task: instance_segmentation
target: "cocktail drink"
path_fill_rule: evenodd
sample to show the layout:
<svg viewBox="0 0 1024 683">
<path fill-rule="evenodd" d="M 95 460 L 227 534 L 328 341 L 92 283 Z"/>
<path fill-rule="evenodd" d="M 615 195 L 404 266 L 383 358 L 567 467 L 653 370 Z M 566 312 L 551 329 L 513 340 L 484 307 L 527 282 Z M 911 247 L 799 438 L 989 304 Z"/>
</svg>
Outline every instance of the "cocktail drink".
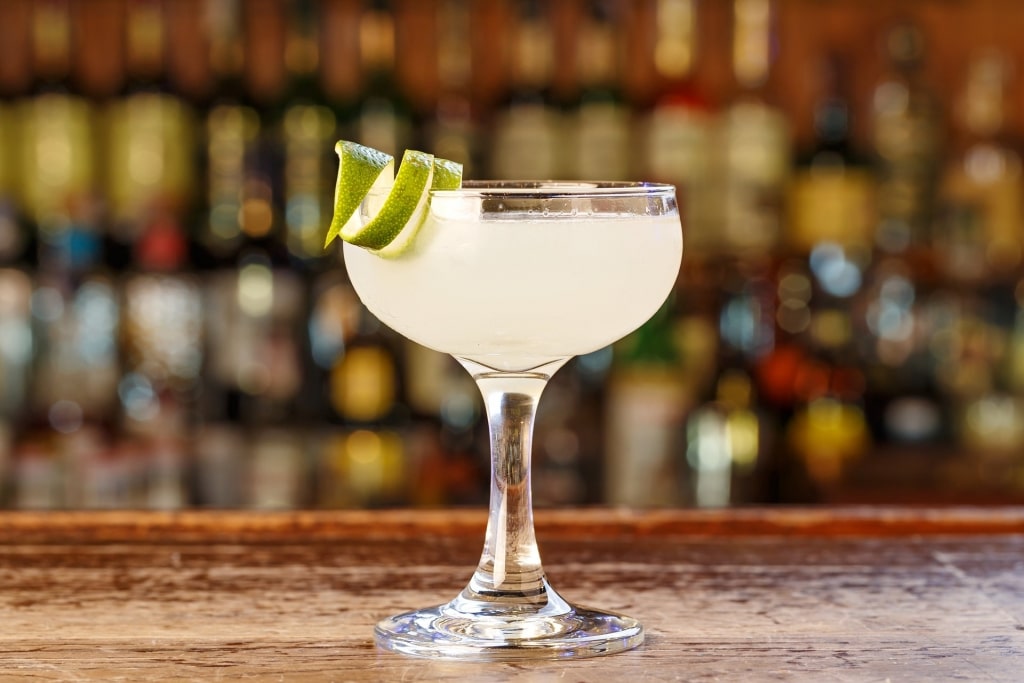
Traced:
<svg viewBox="0 0 1024 683">
<path fill-rule="evenodd" d="M 485 542 L 480 562 L 467 587 L 448 604 L 396 615 L 376 625 L 376 642 L 383 648 L 426 657 L 481 659 L 519 659 L 601 655 L 629 649 L 644 641 L 642 625 L 630 617 L 571 605 L 550 587 L 545 577 L 534 533 L 530 487 L 531 436 L 536 407 L 547 380 L 572 356 L 598 350 L 638 328 L 660 307 L 676 282 L 682 251 L 682 234 L 674 189 L 668 185 L 620 183 L 531 183 L 479 182 L 448 190 L 431 190 L 414 243 L 400 255 L 388 257 L 346 242 L 344 259 L 352 283 L 367 308 L 383 322 L 415 342 L 454 356 L 474 377 L 484 397 L 491 438 L 491 497 Z M 375 211 L 371 194 L 363 204 L 364 221 Z"/>
</svg>

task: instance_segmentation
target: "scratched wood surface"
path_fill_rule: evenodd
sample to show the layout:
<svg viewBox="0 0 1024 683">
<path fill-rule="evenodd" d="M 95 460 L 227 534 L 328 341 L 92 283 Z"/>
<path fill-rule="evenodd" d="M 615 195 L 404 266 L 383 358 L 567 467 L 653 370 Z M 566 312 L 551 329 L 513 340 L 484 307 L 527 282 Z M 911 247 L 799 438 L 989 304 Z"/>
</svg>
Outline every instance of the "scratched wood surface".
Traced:
<svg viewBox="0 0 1024 683">
<path fill-rule="evenodd" d="M 387 613 L 450 599 L 468 578 L 480 550 L 483 516 L 479 511 L 304 513 L 120 513 L 0 514 L 0 681 L 140 681 L 227 680 L 318 681 L 894 681 L 1024 681 L 1024 509 L 887 509 L 699 511 L 693 512 L 552 511 L 538 513 L 538 528 L 548 576 L 566 597 L 582 603 L 621 610 L 643 620 L 649 640 L 638 650 L 601 659 L 510 664 L 424 662 L 374 650 L 372 624 Z"/>
</svg>

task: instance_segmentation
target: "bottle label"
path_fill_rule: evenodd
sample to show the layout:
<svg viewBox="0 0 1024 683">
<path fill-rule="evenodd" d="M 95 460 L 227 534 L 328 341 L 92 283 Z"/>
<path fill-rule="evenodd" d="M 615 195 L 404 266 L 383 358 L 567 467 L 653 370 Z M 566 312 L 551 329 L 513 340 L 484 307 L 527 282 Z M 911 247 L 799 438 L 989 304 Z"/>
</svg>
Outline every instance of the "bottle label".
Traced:
<svg viewBox="0 0 1024 683">
<path fill-rule="evenodd" d="M 248 107 L 233 105 L 219 105 L 212 109 L 206 120 L 208 177 L 208 200 L 209 210 L 204 241 L 208 247 L 216 251 L 226 251 L 239 241 L 241 234 L 241 214 L 244 187 L 247 151 L 259 135 L 259 118 L 256 111 Z"/>
<path fill-rule="evenodd" d="M 707 175 L 709 163 L 709 121 L 703 113 L 681 107 L 661 107 L 653 111 L 648 122 L 648 132 L 645 151 L 650 175 L 655 179 L 687 187 Z"/>
<path fill-rule="evenodd" d="M 963 162 L 948 173 L 943 183 L 942 194 L 950 215 L 940 222 L 936 241 L 947 270 L 954 275 L 968 278 L 981 277 L 990 267 L 1004 273 L 1021 263 L 1024 243 L 1019 230 L 1024 221 L 1024 192 L 1021 188 L 1022 168 L 1020 159 L 1003 149 L 988 145 L 977 145 L 968 151 Z"/>
<path fill-rule="evenodd" d="M 722 133 L 725 157 L 725 178 L 721 194 L 725 243 L 731 248 L 742 250 L 770 250 L 776 247 L 779 239 L 783 192 L 790 165 L 790 140 L 785 118 L 775 110 L 757 103 L 744 103 L 733 107 L 724 119 Z"/>
<path fill-rule="evenodd" d="M 315 259 L 323 254 L 323 226 L 330 222 L 332 193 L 328 191 L 328 166 L 325 151 L 332 148 L 336 122 L 330 108 L 314 105 L 297 105 L 286 110 L 283 127 L 285 154 L 284 180 L 285 192 L 285 221 L 287 228 L 287 243 L 290 252 L 302 259 Z"/>
<path fill-rule="evenodd" d="M 194 139 L 190 112 L 183 101 L 166 94 L 149 93 L 132 96 L 111 106 L 109 114 L 110 137 L 108 167 L 109 171 L 108 197 L 115 217 L 125 222 L 135 218 L 155 204 L 177 208 L 183 207 L 191 198 L 194 173 L 192 154 Z"/>
<path fill-rule="evenodd" d="M 663 106 L 653 111 L 650 116 L 644 150 L 647 160 L 647 177 L 676 185 L 685 219 L 688 248 L 712 249 L 722 241 L 720 231 L 716 230 L 714 217 L 718 200 L 712 164 L 715 132 L 707 115 L 699 110 L 678 106 Z"/>
<path fill-rule="evenodd" d="M 586 180 L 624 180 L 630 176 L 630 120 L 628 111 L 622 106 L 612 102 L 596 102 L 582 105 L 577 113 L 573 128 L 575 140 L 573 177 Z"/>
<path fill-rule="evenodd" d="M 795 250 L 808 251 L 820 242 L 833 242 L 846 246 L 869 246 L 871 242 L 871 220 L 874 189 L 872 177 L 867 170 L 839 167 L 811 168 L 797 175 L 791 184 L 789 196 L 789 207 L 788 242 Z"/>
<path fill-rule="evenodd" d="M 21 105 L 20 116 L 21 125 L 22 165 L 20 172 L 22 187 L 22 205 L 38 222 L 54 214 L 67 215 L 69 208 L 89 195 L 92 190 L 96 172 L 96 157 L 93 112 L 88 102 L 80 98 L 57 94 L 47 94 Z"/>
<path fill-rule="evenodd" d="M 560 161 L 563 155 L 561 115 L 552 108 L 539 104 L 522 104 L 511 107 L 497 122 L 494 143 L 493 172 L 496 177 L 507 179 L 552 179 L 560 176 Z"/>
<path fill-rule="evenodd" d="M 682 424 L 685 411 L 686 395 L 683 385 L 664 375 L 639 372 L 624 374 L 612 382 L 609 388 L 606 484 L 606 501 L 611 504 L 647 506 L 679 504 L 683 500 L 679 468 L 683 452 Z"/>
</svg>

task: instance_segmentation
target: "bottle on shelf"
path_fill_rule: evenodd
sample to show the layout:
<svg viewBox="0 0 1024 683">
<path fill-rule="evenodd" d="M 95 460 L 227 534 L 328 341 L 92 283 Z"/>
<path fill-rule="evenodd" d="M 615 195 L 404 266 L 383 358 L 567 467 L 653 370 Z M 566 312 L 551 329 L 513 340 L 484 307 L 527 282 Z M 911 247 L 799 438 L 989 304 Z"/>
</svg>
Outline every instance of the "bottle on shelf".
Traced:
<svg viewBox="0 0 1024 683">
<path fill-rule="evenodd" d="M 753 411 L 752 381 L 743 370 L 727 368 L 717 380 L 715 399 L 696 408 L 688 417 L 686 423 L 686 459 L 690 469 L 690 488 L 688 497 L 696 507 L 723 507 L 733 504 L 753 502 L 757 495 L 754 475 L 760 463 L 763 437 L 759 416 Z"/>
<path fill-rule="evenodd" d="M 292 448 L 302 440 L 284 428 L 302 415 L 305 406 L 297 399 L 305 369 L 301 361 L 306 295 L 302 270 L 289 266 L 309 254 L 310 213 L 321 210 L 325 149 L 311 150 L 310 136 L 323 140 L 322 124 L 333 117 L 313 101 L 319 95 L 312 76 L 318 53 L 310 5 L 296 5 L 290 34 L 285 32 L 285 6 L 278 2 L 248 2 L 221 16 L 218 21 L 228 29 L 212 40 L 213 53 L 222 57 L 216 70 L 222 80 L 233 87 L 241 80 L 242 88 L 216 100 L 207 116 L 207 153 L 210 181 L 207 228 L 210 243 L 220 244 L 216 270 L 205 279 L 204 315 L 208 360 L 204 377 L 204 413 L 212 430 L 219 426 L 273 429 L 273 442 L 283 447 L 268 450 L 270 464 L 286 450 L 297 468 L 304 455 Z"/>
<path fill-rule="evenodd" d="M 790 154 L 791 144 L 788 120 L 783 112 L 772 104 L 766 93 L 769 83 L 773 53 L 773 0 L 735 0 L 733 4 L 734 23 L 732 49 L 733 75 L 739 90 L 738 97 L 720 114 L 718 122 L 719 152 L 725 158 L 712 166 L 722 171 L 720 216 L 724 245 L 728 251 L 750 258 L 755 255 L 770 255 L 778 251 L 781 235 L 782 207 L 791 164 Z"/>
<path fill-rule="evenodd" d="M 33 93 L 18 104 L 20 202 L 26 223 L 36 236 L 36 255 L 26 257 L 11 274 L 4 291 L 14 307 L 29 314 L 19 323 L 11 319 L 8 354 L 20 344 L 29 343 L 31 372 L 20 416 L 16 452 L 26 457 L 24 486 L 31 490 L 35 476 L 51 478 L 49 507 L 71 502 L 61 481 L 67 464 L 60 452 L 60 441 L 77 439 L 81 434 L 110 426 L 116 419 L 116 389 L 119 370 L 117 342 L 118 294 L 115 283 L 101 271 L 102 216 L 97 193 L 97 116 L 95 104 L 81 94 L 70 68 L 84 43 L 73 41 L 69 2 L 36 2 L 31 9 L 31 41 L 34 69 Z M 17 386 L 16 369 L 12 367 L 12 387 Z"/>
<path fill-rule="evenodd" d="M 205 112 L 202 158 L 206 173 L 205 200 L 202 204 L 205 215 L 199 221 L 199 240 L 204 254 L 203 265 L 209 268 L 232 267 L 243 242 L 243 202 L 246 197 L 246 167 L 254 162 L 260 131 L 260 115 L 247 95 L 244 77 L 245 45 L 241 8 L 236 0 L 208 0 L 203 17 L 209 48 L 208 60 L 214 84 L 214 94 Z"/>
<path fill-rule="evenodd" d="M 391 0 L 368 0 L 363 4 L 359 24 L 359 61 L 361 73 L 361 95 L 350 120 L 346 122 L 350 139 L 373 148 L 386 152 L 399 159 L 412 138 L 412 121 L 411 108 L 403 96 L 396 79 L 396 45 L 395 8 Z"/>
<path fill-rule="evenodd" d="M 0 265 L 25 264 L 33 254 L 32 236 L 27 225 L 27 221 L 22 215 L 17 195 L 17 179 L 20 167 L 20 159 L 17 153 L 18 123 L 17 111 L 13 103 L 24 93 L 0 88 Z"/>
<path fill-rule="evenodd" d="M 207 477 L 200 491 L 205 503 L 221 506 L 232 500 L 260 508 L 291 507 L 308 503 L 306 487 L 308 472 L 306 435 L 297 427 L 307 415 L 306 403 L 301 399 L 305 370 L 302 361 L 302 332 L 307 293 L 300 274 L 275 267 L 269 258 L 256 250 L 241 255 L 235 269 L 222 268 L 206 277 L 203 316 L 207 358 L 203 373 L 202 408 L 196 464 Z M 242 475 L 242 480 L 233 483 L 228 480 L 231 472 Z"/>
<path fill-rule="evenodd" d="M 942 155 L 942 114 L 938 100 L 925 81 L 923 71 L 926 55 L 924 39 L 920 28 L 912 23 L 900 23 L 889 29 L 884 38 L 884 48 L 889 63 L 888 72 L 874 88 L 871 113 L 871 133 L 877 180 L 877 223 L 874 242 L 883 252 L 900 253 L 912 246 L 920 249 L 928 244 L 938 176 Z"/>
<path fill-rule="evenodd" d="M 492 176 L 501 179 L 554 179 L 562 176 L 564 154 L 562 113 L 553 100 L 551 85 L 553 75 L 554 41 L 550 19 L 543 4 L 535 0 L 521 0 L 517 4 L 517 16 L 511 35 L 511 86 L 492 123 L 490 170 Z"/>
<path fill-rule="evenodd" d="M 960 103 L 964 142 L 945 168 L 939 191 L 940 215 L 936 222 L 935 246 L 942 272 L 955 280 L 975 283 L 1000 281 L 1013 274 L 1022 261 L 1022 242 L 1020 227 L 1024 222 L 1024 195 L 1020 144 L 1010 138 L 1006 126 L 1006 94 L 1010 65 L 1006 56 L 995 51 L 978 56 L 970 62 L 965 86 Z"/>
<path fill-rule="evenodd" d="M 133 494 L 128 504 L 160 508 L 177 508 L 188 504 L 187 474 L 190 463 L 186 434 L 195 418 L 197 393 L 203 362 L 202 290 L 192 273 L 192 236 L 189 224 L 196 211 L 194 156 L 196 145 L 196 115 L 190 103 L 175 91 L 168 75 L 169 36 L 165 3 L 159 0 L 132 0 L 127 6 L 125 33 L 126 82 L 123 94 L 108 106 L 107 189 L 110 237 L 107 264 L 119 272 L 121 367 L 116 392 L 120 417 L 112 461 L 131 472 Z"/>
<path fill-rule="evenodd" d="M 463 164 L 463 177 L 471 178 L 480 171 L 481 137 L 469 88 L 472 75 L 471 27 L 472 17 L 471 3 L 466 0 L 442 0 L 438 5 L 436 16 L 438 93 L 434 114 L 426 126 L 426 148 L 437 156 Z"/>
<path fill-rule="evenodd" d="M 781 380 L 788 384 L 788 397 L 780 411 L 786 418 L 779 437 L 790 458 L 779 457 L 772 465 L 779 469 L 777 485 L 788 495 L 800 500 L 828 497 L 834 488 L 842 484 L 850 469 L 866 452 L 871 441 L 865 402 L 866 380 L 864 371 L 867 337 L 857 315 L 866 296 L 863 283 L 865 264 L 856 257 L 861 252 L 835 242 L 823 241 L 814 246 L 806 260 L 793 259 L 787 262 L 778 284 L 779 305 L 777 315 L 781 354 L 774 356 L 776 384 L 768 388 L 778 397 L 784 394 Z M 778 373 L 786 359 L 791 363 L 787 376 Z"/>
<path fill-rule="evenodd" d="M 283 113 L 287 106 L 286 23 L 285 5 L 277 0 L 251 0 L 240 5 L 243 43 L 243 80 L 247 103 L 259 114 L 258 128 L 246 148 L 244 156 L 241 206 L 239 214 L 242 241 L 234 256 L 233 267 L 237 269 L 247 259 L 266 260 L 275 268 L 289 266 L 289 259 L 280 180 L 282 148 L 277 126 L 283 119 Z"/>
<path fill-rule="evenodd" d="M 317 74 L 320 64 L 320 47 L 318 7 L 312 0 L 302 0 L 292 5 L 285 46 L 285 60 L 289 81 L 285 107 L 278 125 L 282 151 L 282 186 L 280 194 L 282 200 L 287 246 L 293 261 L 308 268 L 314 268 L 326 261 L 323 243 L 324 226 L 331 221 L 335 160 L 333 148 L 337 124 L 335 114 L 326 101 Z"/>
<path fill-rule="evenodd" d="M 110 265 L 119 269 L 142 257 L 141 251 L 147 251 L 146 259 L 167 258 L 172 261 L 183 260 L 189 247 L 183 220 L 191 211 L 195 196 L 193 158 L 196 142 L 194 113 L 186 101 L 174 93 L 166 73 L 166 60 L 169 49 L 163 0 L 131 0 L 127 5 L 125 29 L 125 69 L 127 77 L 122 96 L 111 103 L 105 113 L 108 132 L 105 153 L 105 196 L 108 206 L 111 241 Z"/>
<path fill-rule="evenodd" d="M 68 273 L 88 270 L 100 260 L 101 236 L 96 214 L 97 150 L 97 117 L 93 103 L 78 92 L 71 71 L 72 52 L 70 6 L 67 0 L 47 0 L 32 5 L 31 43 L 34 78 L 31 94 L 16 107 L 17 151 L 14 156 L 20 188 L 18 199 L 21 213 L 36 241 L 38 265 L 43 269 Z"/>
<path fill-rule="evenodd" d="M 864 312 L 854 320 L 853 333 L 859 340 L 859 367 L 866 379 L 865 407 L 869 424 L 876 439 L 883 444 L 925 444 L 950 443 L 954 436 L 950 429 L 949 406 L 941 378 L 944 373 L 965 370 L 980 377 L 975 367 L 970 370 L 946 356 L 947 344 L 955 334 L 948 326 L 957 316 L 949 305 L 951 297 L 930 290 L 928 284 L 915 269 L 916 261 L 897 254 L 879 256 L 867 271 L 862 292 L 850 307 Z M 920 334 L 922 328 L 933 332 L 927 336 Z"/>
<path fill-rule="evenodd" d="M 631 112 L 622 94 L 619 81 L 620 50 L 614 12 L 617 6 L 606 0 L 589 0 L 585 17 L 576 36 L 576 63 L 579 92 L 566 120 L 568 145 L 567 154 L 567 177 L 585 180 L 626 180 L 632 175 Z"/>
<path fill-rule="evenodd" d="M 341 353 L 335 357 L 328 375 L 328 399 L 334 423 L 342 425 L 330 435 L 321 454 L 322 480 L 321 502 L 330 507 L 362 507 L 398 504 L 407 500 L 408 471 L 405 439 L 407 416 L 402 394 L 403 377 L 394 339 L 377 319 L 363 309 L 358 317 L 358 326 Z"/>
<path fill-rule="evenodd" d="M 23 268 L 6 266 L 0 268 L 0 349 L 0 376 L 4 377 L 0 390 L 0 425 L 15 424 L 28 417 L 27 405 L 33 374 L 32 364 L 34 359 L 31 311 L 33 283 L 31 276 Z"/>
<path fill-rule="evenodd" d="M 825 55 L 818 65 L 820 77 L 820 94 L 814 109 L 814 139 L 811 145 L 798 154 L 788 194 L 786 238 L 789 248 L 798 253 L 807 254 L 819 243 L 830 242 L 864 254 L 872 246 L 873 226 L 874 177 L 866 156 L 859 150 L 852 137 L 851 119 L 852 115 L 848 99 L 848 67 L 843 58 L 835 54 Z"/>
<path fill-rule="evenodd" d="M 674 332 L 671 299 L 643 327 L 616 345 L 616 357 L 607 387 L 604 484 L 604 500 L 611 504 L 639 506 L 670 506 L 686 502 L 684 423 L 686 413 L 693 398 L 681 372 L 681 360 Z"/>
<path fill-rule="evenodd" d="M 721 238 L 712 225 L 715 192 L 712 186 L 712 105 L 694 79 L 700 47 L 697 26 L 697 0 L 658 0 L 656 7 L 656 33 L 653 49 L 654 65 L 664 89 L 645 116 L 643 128 L 646 132 L 639 147 L 643 165 L 643 177 L 675 185 L 680 196 L 686 229 L 687 247 L 691 256 L 717 248 Z"/>
</svg>

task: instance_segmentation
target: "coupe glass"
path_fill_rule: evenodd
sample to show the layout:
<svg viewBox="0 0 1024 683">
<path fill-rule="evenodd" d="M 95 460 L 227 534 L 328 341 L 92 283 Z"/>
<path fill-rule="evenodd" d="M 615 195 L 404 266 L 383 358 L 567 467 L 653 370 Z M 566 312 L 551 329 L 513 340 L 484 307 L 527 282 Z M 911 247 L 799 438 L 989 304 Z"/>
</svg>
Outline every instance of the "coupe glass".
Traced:
<svg viewBox="0 0 1024 683">
<path fill-rule="evenodd" d="M 418 344 L 453 355 L 474 378 L 484 398 L 490 431 L 491 469 L 489 517 L 481 560 L 467 587 L 449 603 L 387 618 L 376 625 L 376 642 L 382 648 L 424 657 L 496 660 L 581 657 L 613 653 L 635 647 L 643 641 L 643 627 L 634 618 L 569 604 L 548 584 L 543 571 L 533 526 L 530 477 L 531 438 L 537 403 L 549 378 L 572 356 L 598 350 L 638 328 L 660 307 L 675 284 L 682 253 L 682 230 L 673 186 L 630 183 L 467 182 L 461 189 L 431 192 L 429 211 L 410 252 L 388 259 L 345 243 L 344 258 L 352 284 L 365 305 L 381 321 Z M 363 207 L 364 218 L 380 198 L 369 197 Z"/>
</svg>

